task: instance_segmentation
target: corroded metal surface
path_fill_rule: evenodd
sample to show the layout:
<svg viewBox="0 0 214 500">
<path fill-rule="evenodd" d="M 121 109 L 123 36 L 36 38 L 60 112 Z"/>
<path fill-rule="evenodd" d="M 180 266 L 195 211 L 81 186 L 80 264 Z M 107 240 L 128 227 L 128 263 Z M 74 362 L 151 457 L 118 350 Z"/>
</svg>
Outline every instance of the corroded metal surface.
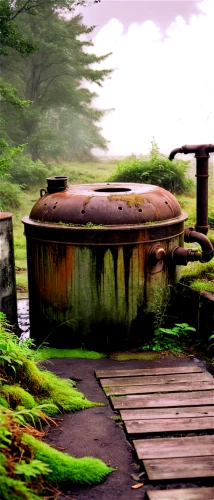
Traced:
<svg viewBox="0 0 214 500">
<path fill-rule="evenodd" d="M 147 222 L 165 221 L 181 216 L 181 210 L 178 202 L 172 194 L 165 190 L 159 187 L 147 184 L 107 183 L 103 184 L 73 185 L 66 189 L 62 192 L 48 193 L 41 197 L 34 206 L 30 214 L 30 218 L 37 221 L 73 224 L 119 225 L 124 224 L 143 224 Z"/>
<path fill-rule="evenodd" d="M 12 219 L 13 213 L 5 212 L 1 212 L 0 215 L 0 311 L 5 313 L 9 322 L 16 327 L 17 325 L 17 317 L 16 294 L 15 269 L 14 258 L 13 236 Z"/>
<path fill-rule="evenodd" d="M 170 153 L 169 158 L 172 161 L 177 153 L 182 153 L 186 154 L 191 153 L 195 153 L 196 163 L 197 194 L 196 197 L 196 221 L 195 230 L 200 233 L 207 234 L 209 228 L 208 223 L 208 179 L 209 175 L 208 171 L 209 153 L 214 152 L 214 144 L 202 144 L 200 145 L 186 145 L 179 148 L 175 149 Z"/>
<path fill-rule="evenodd" d="M 38 345 L 46 338 L 50 345 L 62 347 L 82 346 L 99 349 L 112 349 L 140 345 L 149 338 L 154 326 L 154 318 L 161 314 L 168 300 L 169 286 L 177 282 L 179 269 L 172 260 L 173 247 L 183 246 L 184 220 L 188 217 L 181 212 L 180 206 L 172 194 L 161 188 L 151 185 L 116 183 L 81 185 L 67 187 L 66 179 L 63 192 L 58 191 L 57 180 L 51 179 L 51 188 L 57 191 L 45 194 L 34 206 L 29 217 L 23 219 L 27 241 L 31 334 Z"/>
</svg>

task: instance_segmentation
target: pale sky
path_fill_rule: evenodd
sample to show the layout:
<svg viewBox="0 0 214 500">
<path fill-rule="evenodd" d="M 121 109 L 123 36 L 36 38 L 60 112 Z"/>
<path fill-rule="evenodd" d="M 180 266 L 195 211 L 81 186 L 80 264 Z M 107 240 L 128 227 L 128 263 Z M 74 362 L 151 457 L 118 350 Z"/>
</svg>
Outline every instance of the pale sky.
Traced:
<svg viewBox="0 0 214 500">
<path fill-rule="evenodd" d="M 113 52 L 103 64 L 102 68 L 115 68 L 110 78 L 105 80 L 102 89 L 92 84 L 91 89 L 96 91 L 99 95 L 93 102 L 93 106 L 100 109 L 115 108 L 101 120 L 102 134 L 109 141 L 108 154 L 113 156 L 148 153 L 153 135 L 162 153 L 168 153 L 174 148 L 185 144 L 214 143 L 214 67 L 213 63 L 214 37 L 214 0 L 188 1 L 184 0 L 176 1 L 121 1 L 104 0 L 99 4 L 84 10 L 84 24 L 98 24 L 93 40 L 94 44 L 93 51 L 98 55 Z M 89 18 L 96 8 L 103 9 L 95 20 Z M 125 7 L 129 7 L 128 12 Z"/>
</svg>

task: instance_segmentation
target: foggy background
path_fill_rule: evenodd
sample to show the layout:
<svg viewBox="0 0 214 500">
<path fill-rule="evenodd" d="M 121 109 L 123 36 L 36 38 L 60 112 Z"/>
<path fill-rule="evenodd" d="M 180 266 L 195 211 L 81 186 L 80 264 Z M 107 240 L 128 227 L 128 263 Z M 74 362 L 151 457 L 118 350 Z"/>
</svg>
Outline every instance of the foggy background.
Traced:
<svg viewBox="0 0 214 500">
<path fill-rule="evenodd" d="M 213 58 L 214 36 L 214 0 L 190 1 L 113 1 L 102 0 L 101 3 L 76 10 L 83 14 L 83 23 L 97 25 L 92 36 L 94 47 L 90 50 L 98 55 L 113 52 L 99 67 L 115 69 L 110 78 L 106 79 L 101 88 L 97 89 L 97 85 L 90 85 L 90 89 L 96 91 L 99 95 L 93 102 L 93 106 L 103 109 L 115 109 L 106 114 L 100 121 L 104 137 L 109 141 L 107 155 L 114 156 L 148 153 L 153 135 L 162 153 L 167 153 L 172 149 L 187 143 L 209 143 L 214 141 L 214 117 L 213 113 L 214 101 L 214 79 Z M 96 155 L 104 153 L 96 149 Z"/>
</svg>

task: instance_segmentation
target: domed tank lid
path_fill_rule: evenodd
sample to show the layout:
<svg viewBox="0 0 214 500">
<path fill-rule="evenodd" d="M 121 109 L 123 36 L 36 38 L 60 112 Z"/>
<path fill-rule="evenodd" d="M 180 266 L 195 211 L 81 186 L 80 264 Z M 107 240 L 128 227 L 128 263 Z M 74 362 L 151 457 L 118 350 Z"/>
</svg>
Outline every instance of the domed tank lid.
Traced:
<svg viewBox="0 0 214 500">
<path fill-rule="evenodd" d="M 153 185 L 133 183 L 111 183 L 89 184 L 72 185 L 68 186 L 66 177 L 52 177 L 47 179 L 48 183 L 47 191 L 41 189 L 41 196 L 32 209 L 29 217 L 35 221 L 66 224 L 83 225 L 89 225 L 119 225 L 140 224 L 171 220 L 181 216 L 181 209 L 179 204 L 175 197 L 169 192 L 162 188 Z"/>
</svg>

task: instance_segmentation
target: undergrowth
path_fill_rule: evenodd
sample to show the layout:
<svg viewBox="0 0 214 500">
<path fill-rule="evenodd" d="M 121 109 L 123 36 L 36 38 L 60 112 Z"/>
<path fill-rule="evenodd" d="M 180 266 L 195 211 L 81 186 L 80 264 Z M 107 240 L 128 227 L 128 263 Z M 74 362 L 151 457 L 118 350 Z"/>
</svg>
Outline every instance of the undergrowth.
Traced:
<svg viewBox="0 0 214 500">
<path fill-rule="evenodd" d="M 40 440 L 43 436 L 42 425 L 46 424 L 55 423 L 52 417 L 59 413 L 80 410 L 101 405 L 90 401 L 76 389 L 74 381 L 61 379 L 47 370 L 37 366 L 35 362 L 35 352 L 32 348 L 32 341 L 20 342 L 18 338 L 10 329 L 4 314 L 0 312 L 0 477 L 0 499 L 5 500 L 38 500 L 42 497 L 57 498 L 60 493 L 57 484 L 61 487 L 67 483 L 93 484 L 102 481 L 113 469 L 109 468 L 100 460 L 89 457 L 75 458 L 54 449 Z"/>
<path fill-rule="evenodd" d="M 133 182 L 150 184 L 159 186 L 173 193 L 179 193 L 190 192 L 193 188 L 194 182 L 188 177 L 189 161 L 177 159 L 170 161 L 166 155 L 161 154 L 155 140 L 153 140 L 150 155 L 137 157 L 133 154 L 131 157 L 123 159 L 117 163 L 117 172 L 111 176 L 109 180 L 115 182 Z"/>
<path fill-rule="evenodd" d="M 190 326 L 186 323 L 176 323 L 174 327 L 170 329 L 168 328 L 159 328 L 154 331 L 154 335 L 150 342 L 142 346 L 142 350 L 165 351 L 169 350 L 174 353 L 181 353 L 188 345 L 192 340 L 192 335 L 196 330 L 195 328 Z"/>
</svg>

